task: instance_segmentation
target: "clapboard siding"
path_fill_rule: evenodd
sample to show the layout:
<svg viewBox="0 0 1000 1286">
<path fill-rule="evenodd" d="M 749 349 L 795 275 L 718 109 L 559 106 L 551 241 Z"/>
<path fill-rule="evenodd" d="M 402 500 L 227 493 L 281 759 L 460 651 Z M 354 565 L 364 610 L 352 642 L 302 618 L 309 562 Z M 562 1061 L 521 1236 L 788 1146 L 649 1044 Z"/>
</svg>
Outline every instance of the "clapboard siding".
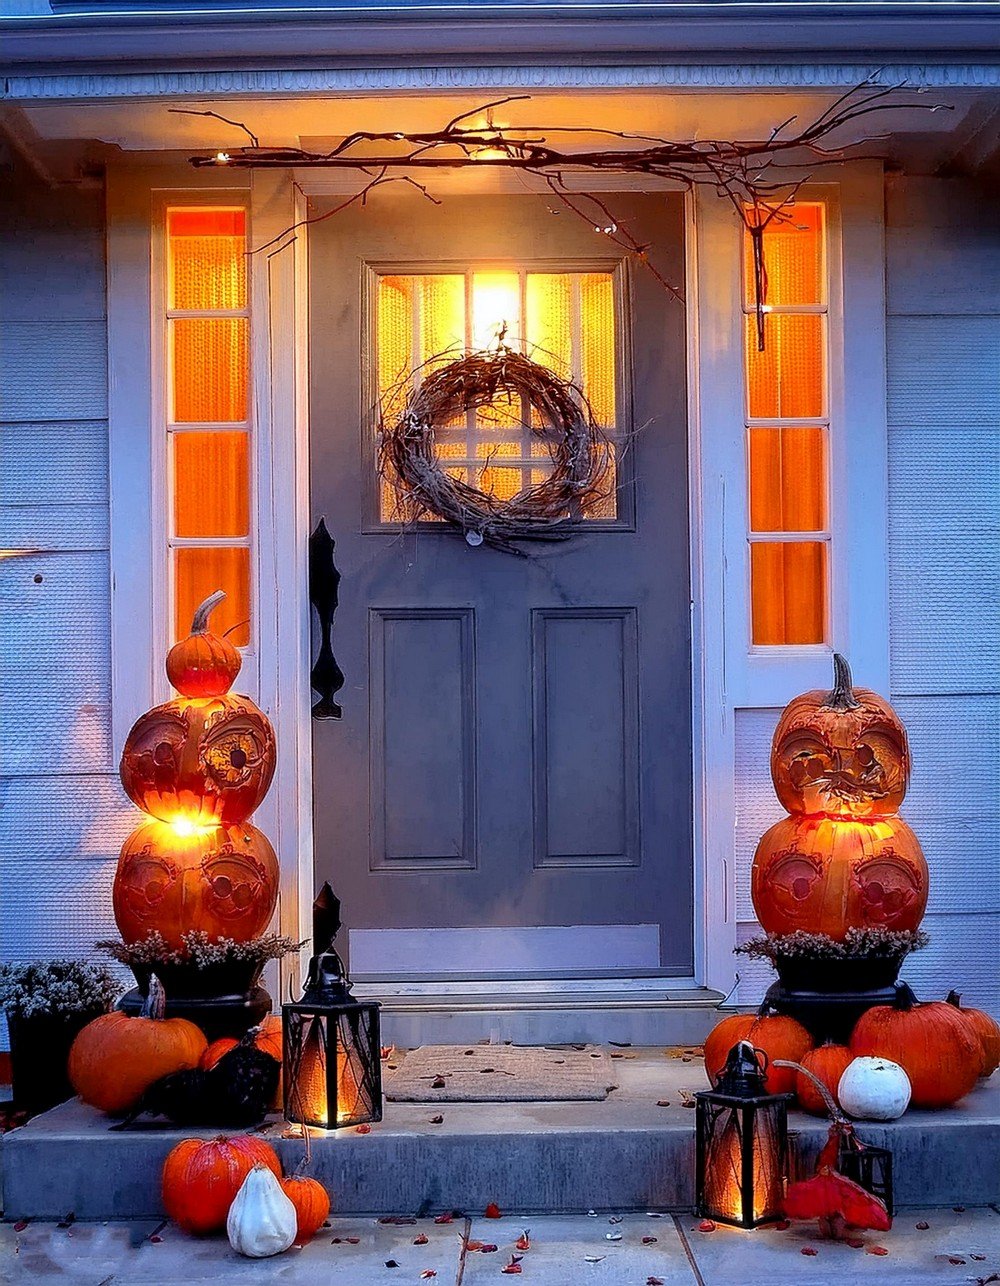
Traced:
<svg viewBox="0 0 1000 1286">
<path fill-rule="evenodd" d="M 135 819 L 116 778 L 110 736 L 110 684 L 107 378 L 103 195 L 98 189 L 45 189 L 22 174 L 0 192 L 0 546 L 11 553 L 0 561 L 0 955 L 11 960 L 91 954 L 95 939 L 113 932 L 110 892 L 118 846 Z"/>
</svg>

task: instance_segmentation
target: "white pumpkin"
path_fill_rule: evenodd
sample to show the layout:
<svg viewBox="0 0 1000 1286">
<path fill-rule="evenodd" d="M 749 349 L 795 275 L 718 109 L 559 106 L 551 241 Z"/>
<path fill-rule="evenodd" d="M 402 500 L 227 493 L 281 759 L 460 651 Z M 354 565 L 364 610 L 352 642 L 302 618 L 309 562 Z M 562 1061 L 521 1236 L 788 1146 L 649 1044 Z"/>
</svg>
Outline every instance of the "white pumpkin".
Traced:
<svg viewBox="0 0 1000 1286">
<path fill-rule="evenodd" d="M 282 1253 L 292 1245 L 296 1237 L 297 1217 L 294 1205 L 281 1189 L 278 1179 L 268 1167 L 258 1163 L 247 1175 L 229 1210 L 226 1227 L 230 1244 L 235 1251 L 248 1257 L 261 1258 Z"/>
<path fill-rule="evenodd" d="M 856 1058 L 847 1066 L 838 1083 L 837 1098 L 843 1110 L 853 1118 L 881 1121 L 895 1120 L 905 1112 L 911 1098 L 911 1086 L 907 1073 L 899 1064 L 880 1057 L 863 1056 Z"/>
</svg>

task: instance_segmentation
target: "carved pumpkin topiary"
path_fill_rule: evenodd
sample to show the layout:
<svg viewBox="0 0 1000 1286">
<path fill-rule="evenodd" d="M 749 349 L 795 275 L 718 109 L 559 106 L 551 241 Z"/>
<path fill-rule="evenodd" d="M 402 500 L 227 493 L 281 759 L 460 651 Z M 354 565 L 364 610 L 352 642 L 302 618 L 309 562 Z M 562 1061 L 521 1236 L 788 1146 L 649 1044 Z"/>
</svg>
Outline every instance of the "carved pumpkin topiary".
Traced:
<svg viewBox="0 0 1000 1286">
<path fill-rule="evenodd" d="M 806 1052 L 800 1061 L 802 1068 L 809 1072 L 825 1085 L 836 1103 L 838 1085 L 841 1077 L 856 1055 L 846 1046 L 828 1042 Z M 796 1071 L 795 1078 L 795 1089 L 798 1105 L 807 1113 L 826 1117 L 828 1109 L 820 1091 L 808 1077 Z"/>
<path fill-rule="evenodd" d="M 871 1008 L 859 1018 L 851 1035 L 850 1048 L 857 1056 L 877 1056 L 899 1064 L 910 1078 L 913 1107 L 940 1108 L 955 1103 L 970 1091 L 978 1078 L 983 1059 L 982 1045 L 960 1012 L 946 1002 L 918 1003 L 909 988 L 900 988 L 896 1004 Z"/>
<path fill-rule="evenodd" d="M 267 836 L 250 824 L 187 830 L 157 820 L 139 825 L 124 842 L 114 881 L 113 898 L 115 919 L 124 941 L 132 944 L 156 929 L 172 950 L 183 950 L 182 934 L 199 929 L 214 939 L 224 937 L 243 942 L 255 937 L 265 930 L 276 905 L 279 875 L 277 859 Z"/>
<path fill-rule="evenodd" d="M 798 1063 L 813 1046 L 813 1039 L 804 1027 L 792 1018 L 780 1014 L 768 1015 L 743 1014 L 727 1017 L 717 1024 L 705 1041 L 704 1050 L 705 1068 L 711 1083 L 715 1086 L 730 1050 L 741 1040 L 749 1041 L 755 1048 L 764 1052 L 768 1061 L 765 1077 L 766 1090 L 770 1094 L 794 1092 L 796 1070 L 772 1066 L 777 1059 Z"/>
<path fill-rule="evenodd" d="M 961 1007 L 961 999 L 958 993 L 951 991 L 946 1001 L 955 1008 L 966 1021 L 981 1043 L 983 1054 L 980 1076 L 989 1077 L 1000 1065 L 1000 1024 L 984 1011 L 974 1008 Z"/>
<path fill-rule="evenodd" d="M 265 714 L 246 696 L 236 694 L 203 698 L 179 698 L 150 709 L 135 722 L 127 738 L 120 763 L 120 778 L 130 798 L 145 812 L 162 821 L 182 819 L 193 825 L 233 824 L 245 821 L 262 801 L 270 785 L 275 768 L 276 750 L 272 727 Z"/>
<path fill-rule="evenodd" d="M 132 1109 L 152 1083 L 172 1073 L 196 1068 L 207 1043 L 205 1036 L 193 1022 L 179 1018 L 164 1019 L 165 996 L 161 985 L 153 978 L 141 1015 L 132 1018 L 118 1011 L 99 1016 L 82 1029 L 74 1041 L 69 1054 L 68 1075 L 73 1088 L 85 1102 L 110 1114 L 122 1114 Z"/>
<path fill-rule="evenodd" d="M 176 1145 L 168 1155 L 162 1171 L 162 1195 L 164 1207 L 171 1219 L 188 1232 L 201 1235 L 224 1229 L 230 1207 L 245 1178 L 256 1164 L 263 1164 L 280 1180 L 281 1168 L 277 1154 L 269 1144 L 253 1136 L 220 1136 L 213 1140 L 187 1139 Z"/>
<path fill-rule="evenodd" d="M 798 930 L 825 934 L 842 942 L 850 928 L 884 928 L 890 930 L 916 930 L 922 918 L 928 896 L 928 870 L 918 839 L 899 816 L 859 821 L 838 818 L 790 816 L 773 825 L 760 840 L 753 861 L 751 887 L 753 904 L 760 924 L 767 933 L 788 934 Z"/>
<path fill-rule="evenodd" d="M 209 614 L 227 597 L 223 591 L 216 591 L 202 602 L 195 612 L 189 636 L 175 644 L 169 651 L 166 662 L 167 676 L 173 687 L 184 697 L 199 698 L 221 696 L 228 692 L 240 670 L 242 661 L 239 651 L 223 636 L 218 636 L 208 630 Z"/>
<path fill-rule="evenodd" d="M 910 769 L 910 757 L 905 729 L 889 703 L 869 689 L 853 689 L 849 666 L 843 656 L 834 655 L 834 687 L 831 691 L 813 690 L 793 699 L 783 710 L 772 740 L 771 771 L 778 798 L 789 813 L 855 818 L 888 816 L 897 812 L 905 795 Z"/>
</svg>

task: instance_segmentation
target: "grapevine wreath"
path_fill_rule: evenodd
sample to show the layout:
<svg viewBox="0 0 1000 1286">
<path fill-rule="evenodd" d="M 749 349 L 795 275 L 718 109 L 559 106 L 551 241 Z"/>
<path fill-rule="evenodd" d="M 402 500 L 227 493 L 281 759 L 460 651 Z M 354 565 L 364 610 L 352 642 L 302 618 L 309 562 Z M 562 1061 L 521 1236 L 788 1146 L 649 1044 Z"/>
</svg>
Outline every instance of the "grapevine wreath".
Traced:
<svg viewBox="0 0 1000 1286">
<path fill-rule="evenodd" d="M 415 521 L 428 514 L 461 532 L 471 545 L 485 544 L 510 552 L 519 552 L 511 542 L 528 539 L 562 539 L 573 533 L 575 523 L 589 505 L 605 497 L 612 482 L 610 445 L 579 386 L 501 342 L 493 349 L 469 352 L 432 370 L 415 385 L 399 415 L 381 418 L 380 469 L 397 489 L 400 511 Z M 509 499 L 501 499 L 446 471 L 436 449 L 437 428 L 463 421 L 469 411 L 486 416 L 503 406 L 505 421 L 512 406 L 524 408 L 523 425 L 548 448 L 552 470 L 544 480 L 525 488 Z M 440 359 L 431 359 L 425 370 Z"/>
</svg>

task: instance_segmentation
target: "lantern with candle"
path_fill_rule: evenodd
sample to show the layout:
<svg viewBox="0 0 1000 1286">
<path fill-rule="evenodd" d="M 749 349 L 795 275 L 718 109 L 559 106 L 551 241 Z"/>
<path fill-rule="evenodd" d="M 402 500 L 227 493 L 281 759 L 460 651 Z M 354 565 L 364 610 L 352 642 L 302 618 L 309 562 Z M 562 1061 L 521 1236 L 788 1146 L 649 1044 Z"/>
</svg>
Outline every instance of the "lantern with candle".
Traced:
<svg viewBox="0 0 1000 1286">
<path fill-rule="evenodd" d="M 283 1004 L 284 1114 L 289 1121 L 328 1130 L 380 1120 L 382 1116 L 379 1004 L 355 1000 L 344 965 L 332 944 L 340 925 L 339 902 L 327 882 L 314 903 L 314 951 L 302 1000 Z"/>
<path fill-rule="evenodd" d="M 699 1215 L 747 1229 L 781 1218 L 787 1166 L 787 1104 L 793 1097 L 792 1093 L 768 1094 L 765 1089 L 766 1055 L 741 1041 L 731 1049 L 723 1070 L 713 1090 L 696 1093 L 696 1188 Z"/>
</svg>

